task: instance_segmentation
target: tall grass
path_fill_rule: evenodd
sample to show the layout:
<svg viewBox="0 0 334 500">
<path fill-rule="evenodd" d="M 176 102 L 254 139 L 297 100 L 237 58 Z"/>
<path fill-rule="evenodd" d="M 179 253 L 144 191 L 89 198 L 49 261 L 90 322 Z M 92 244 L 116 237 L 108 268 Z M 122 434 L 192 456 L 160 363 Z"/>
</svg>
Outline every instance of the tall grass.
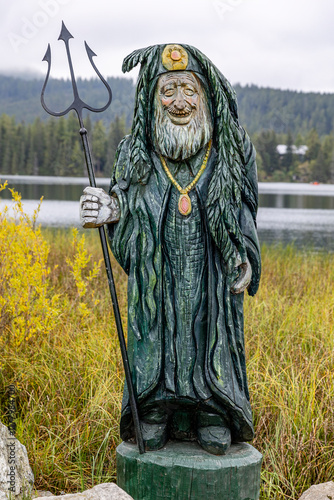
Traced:
<svg viewBox="0 0 334 500">
<path fill-rule="evenodd" d="M 259 292 L 255 298 L 246 301 L 245 316 L 248 357 L 248 372 L 256 429 L 256 437 L 254 444 L 264 455 L 262 478 L 262 499 L 297 499 L 303 491 L 313 484 L 332 480 L 334 473 L 334 387 L 333 381 L 334 367 L 333 309 L 334 305 L 334 256 L 329 254 L 303 253 L 291 248 L 263 248 L 263 276 Z"/>
<path fill-rule="evenodd" d="M 57 326 L 52 333 L 35 341 L 29 341 L 18 348 L 10 345 L 1 353 L 2 368 L 0 376 L 2 415 L 6 409 L 6 387 L 14 382 L 18 390 L 18 420 L 17 437 L 26 445 L 35 476 L 35 486 L 39 489 L 48 489 L 55 493 L 82 490 L 100 482 L 115 480 L 115 449 L 120 441 L 118 427 L 119 423 L 123 380 L 123 371 L 106 280 L 102 269 L 88 285 L 85 304 L 89 314 L 78 315 L 78 288 L 66 260 L 75 256 L 71 233 L 65 230 L 42 232 L 50 246 L 49 260 L 51 285 L 66 305 L 59 316 Z M 331 480 L 334 472 L 334 428 L 333 343 L 334 271 L 332 255 L 299 252 L 293 248 L 263 248 L 263 276 L 257 297 L 245 300 L 245 330 L 247 349 L 249 383 L 256 428 L 256 438 L 253 444 L 264 454 L 261 499 L 297 499 L 311 484 Z M 126 277 L 113 261 L 121 311 L 126 330 Z M 93 258 L 86 267 L 93 270 L 93 262 L 102 258 L 96 231 L 86 231 L 86 246 Z"/>
<path fill-rule="evenodd" d="M 0 376 L 0 386 L 2 390 L 2 415 L 6 410 L 6 388 L 11 382 L 16 385 L 18 393 L 18 423 L 16 436 L 26 445 L 35 476 L 35 487 L 58 493 L 63 490 L 67 492 L 81 490 L 102 482 L 115 481 L 115 448 L 120 443 L 118 430 L 123 382 L 123 372 L 110 300 L 108 296 L 106 279 L 102 267 L 94 280 L 88 283 L 89 288 L 83 298 L 78 291 L 78 282 L 70 271 L 74 269 L 66 261 L 74 262 L 79 253 L 70 231 L 44 231 L 44 235 L 50 246 L 49 260 L 51 285 L 63 306 L 57 324 L 51 335 L 21 345 L 19 349 L 9 342 L 1 352 L 2 369 Z M 117 292 L 124 319 L 126 308 L 126 280 L 120 268 L 113 262 Z M 95 232 L 87 232 L 85 246 L 94 257 L 87 267 L 86 274 L 93 270 L 95 262 L 101 259 L 99 245 Z"/>
</svg>

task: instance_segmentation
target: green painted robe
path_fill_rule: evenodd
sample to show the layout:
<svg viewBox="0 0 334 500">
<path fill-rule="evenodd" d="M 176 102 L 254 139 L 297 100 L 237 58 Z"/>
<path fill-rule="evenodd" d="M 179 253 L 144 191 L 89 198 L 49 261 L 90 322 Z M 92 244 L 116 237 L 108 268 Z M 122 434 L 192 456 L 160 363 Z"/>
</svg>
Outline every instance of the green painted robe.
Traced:
<svg viewBox="0 0 334 500">
<path fill-rule="evenodd" d="M 182 221 L 170 220 L 177 209 L 177 192 L 163 170 L 158 154 L 152 152 L 153 170 L 146 185 L 131 182 L 133 169 L 128 160 L 130 137 L 126 137 L 119 146 L 111 181 L 110 192 L 117 194 L 122 214 L 118 223 L 108 225 L 110 243 L 114 256 L 128 275 L 128 353 L 134 387 L 137 395 L 140 411 L 155 403 L 195 404 L 200 409 L 228 416 L 234 441 L 250 440 L 254 435 L 246 375 L 243 324 L 243 294 L 231 295 L 230 288 L 237 276 L 237 271 L 228 275 L 219 249 L 215 244 L 207 224 L 205 204 L 208 187 L 217 154 L 213 147 L 206 168 L 191 194 L 193 205 L 191 228 L 186 229 Z M 248 205 L 244 202 L 239 214 L 239 223 L 245 238 L 247 250 L 253 273 L 249 292 L 252 296 L 257 290 L 260 274 L 260 254 L 255 221 Z M 127 390 L 125 386 L 121 422 L 121 436 L 125 441 L 134 435 Z M 249 139 L 245 135 L 246 172 L 253 190 L 257 194 L 255 154 Z M 185 264 L 187 273 L 191 269 L 181 251 L 183 245 L 186 252 L 191 253 L 191 247 L 185 239 L 184 231 L 189 235 L 189 230 L 199 256 L 189 256 L 193 274 L 190 284 L 178 270 Z M 189 170 L 196 173 L 201 165 L 206 148 L 189 160 Z M 192 294 L 192 302 L 185 300 L 184 292 Z"/>
</svg>

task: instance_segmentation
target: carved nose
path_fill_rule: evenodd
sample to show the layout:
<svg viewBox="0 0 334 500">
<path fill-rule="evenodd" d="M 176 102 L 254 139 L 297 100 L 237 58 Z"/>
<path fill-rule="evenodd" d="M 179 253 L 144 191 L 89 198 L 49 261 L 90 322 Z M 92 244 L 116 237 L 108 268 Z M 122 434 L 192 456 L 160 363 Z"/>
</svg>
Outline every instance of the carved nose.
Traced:
<svg viewBox="0 0 334 500">
<path fill-rule="evenodd" d="M 182 110 L 185 106 L 185 102 L 183 97 L 180 91 L 178 91 L 175 102 L 174 104 L 177 109 Z"/>
</svg>

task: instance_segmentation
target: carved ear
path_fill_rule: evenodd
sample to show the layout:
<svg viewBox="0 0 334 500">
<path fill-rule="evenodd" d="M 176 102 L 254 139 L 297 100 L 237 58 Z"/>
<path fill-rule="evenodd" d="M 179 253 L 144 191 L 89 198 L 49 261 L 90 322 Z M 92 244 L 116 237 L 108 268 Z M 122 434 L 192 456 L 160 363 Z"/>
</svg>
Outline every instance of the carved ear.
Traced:
<svg viewBox="0 0 334 500">
<path fill-rule="evenodd" d="M 122 69 L 123 73 L 129 72 L 140 63 L 141 64 L 147 61 L 149 63 L 151 62 L 156 53 L 159 50 L 159 46 L 156 45 L 136 50 L 126 57 L 123 62 Z"/>
</svg>

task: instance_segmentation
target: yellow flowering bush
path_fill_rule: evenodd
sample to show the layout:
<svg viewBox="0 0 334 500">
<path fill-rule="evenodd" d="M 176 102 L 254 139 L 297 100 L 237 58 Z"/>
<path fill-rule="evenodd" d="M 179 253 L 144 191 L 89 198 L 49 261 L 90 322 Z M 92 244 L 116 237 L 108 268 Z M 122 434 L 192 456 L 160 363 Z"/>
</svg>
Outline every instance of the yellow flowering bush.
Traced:
<svg viewBox="0 0 334 500">
<path fill-rule="evenodd" d="M 76 299 L 77 311 L 81 318 L 86 318 L 90 313 L 89 307 L 95 307 L 99 302 L 99 300 L 95 298 L 95 291 L 92 282 L 98 275 L 100 271 L 101 260 L 98 262 L 94 261 L 92 269 L 88 270 L 88 266 L 92 257 L 85 247 L 85 238 L 83 234 L 79 239 L 78 229 L 74 228 L 72 230 L 72 243 L 74 252 L 73 257 L 66 258 L 66 262 L 69 268 L 70 273 L 73 277 L 76 289 Z"/>
<path fill-rule="evenodd" d="M 55 325 L 59 311 L 59 297 L 54 294 L 49 282 L 49 276 L 50 270 L 47 263 L 49 248 L 41 233 L 40 227 L 35 227 L 40 203 L 31 217 L 24 213 L 20 195 L 14 190 L 10 189 L 12 196 L 12 208 L 14 215 L 9 217 L 9 209 L 7 205 L 0 211 L 0 335 L 1 343 L 7 342 L 18 346 L 23 342 L 40 335 L 47 335 Z M 0 184 L 0 192 L 6 188 L 7 183 Z"/>
<path fill-rule="evenodd" d="M 36 223 L 42 199 L 31 217 L 24 212 L 20 195 L 13 189 L 9 189 L 12 195 L 11 208 L 6 204 L 0 211 L 0 347 L 9 343 L 18 347 L 22 342 L 48 335 L 56 325 L 70 317 L 73 325 L 78 323 L 82 326 L 94 308 L 99 302 L 95 295 L 95 287 L 93 281 L 97 278 L 100 271 L 101 262 L 91 262 L 92 256 L 87 252 L 84 234 L 80 237 L 77 229 L 72 229 L 72 248 L 69 248 L 66 266 L 61 268 L 67 277 L 68 287 L 56 286 L 57 294 L 53 285 L 52 281 L 57 273 L 58 263 L 53 266 L 52 275 L 48 265 L 49 247 Z M 7 182 L 0 184 L 0 192 L 7 188 Z"/>
</svg>

